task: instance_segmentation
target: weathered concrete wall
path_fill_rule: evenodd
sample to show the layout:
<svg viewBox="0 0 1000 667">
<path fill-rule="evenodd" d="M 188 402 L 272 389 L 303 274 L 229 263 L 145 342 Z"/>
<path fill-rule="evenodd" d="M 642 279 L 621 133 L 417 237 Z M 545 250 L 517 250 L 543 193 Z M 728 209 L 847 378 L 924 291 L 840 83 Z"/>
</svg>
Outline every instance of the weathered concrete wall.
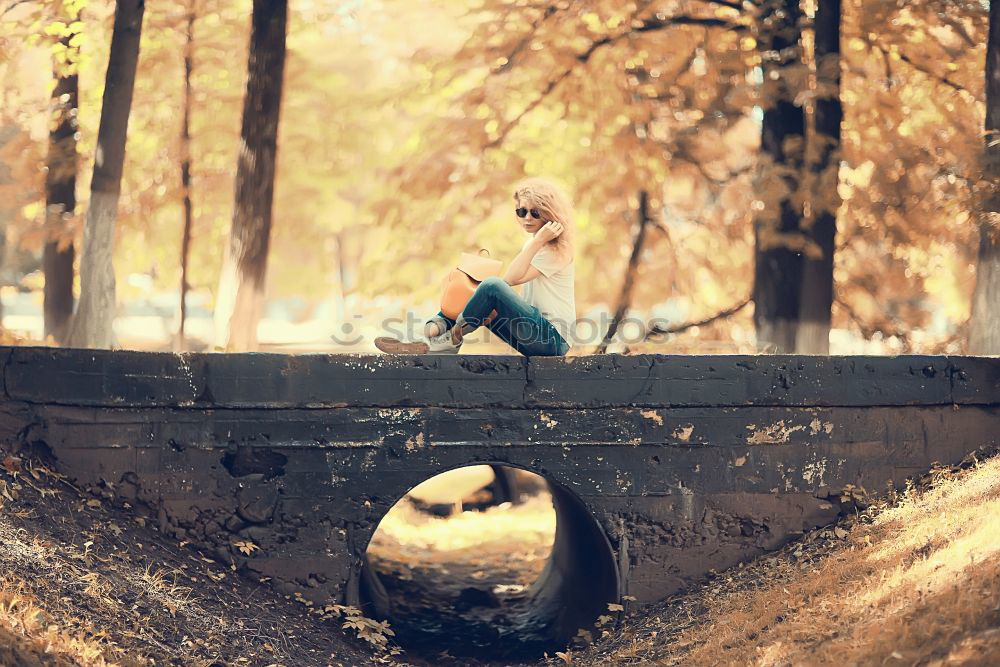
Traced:
<svg viewBox="0 0 1000 667">
<path fill-rule="evenodd" d="M 850 483 L 877 492 L 939 462 L 953 462 L 982 445 L 1000 445 L 1000 359 L 951 357 L 599 356 L 567 359 L 469 356 L 179 355 L 36 348 L 1 348 L 4 385 L 0 438 L 6 445 L 52 452 L 60 470 L 84 484 L 109 484 L 120 497 L 145 504 L 158 516 L 162 529 L 271 579 L 280 590 L 357 600 L 363 552 L 381 517 L 408 489 L 443 470 L 475 463 L 505 463 L 537 472 L 580 501 L 606 534 L 620 582 L 618 592 L 647 603 L 677 590 L 707 573 L 758 555 L 837 515 L 836 492 Z M 249 558 L 232 542 L 250 539 L 261 549 Z"/>
</svg>

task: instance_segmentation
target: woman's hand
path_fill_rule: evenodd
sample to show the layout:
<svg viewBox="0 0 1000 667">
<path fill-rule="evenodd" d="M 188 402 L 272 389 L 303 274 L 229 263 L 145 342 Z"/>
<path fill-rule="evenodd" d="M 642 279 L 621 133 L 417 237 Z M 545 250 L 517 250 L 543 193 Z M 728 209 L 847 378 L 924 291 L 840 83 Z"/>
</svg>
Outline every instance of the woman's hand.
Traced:
<svg viewBox="0 0 1000 667">
<path fill-rule="evenodd" d="M 535 238 L 542 243 L 547 243 L 558 237 L 563 232 L 564 228 L 561 223 L 554 221 L 549 221 L 535 233 Z"/>
</svg>

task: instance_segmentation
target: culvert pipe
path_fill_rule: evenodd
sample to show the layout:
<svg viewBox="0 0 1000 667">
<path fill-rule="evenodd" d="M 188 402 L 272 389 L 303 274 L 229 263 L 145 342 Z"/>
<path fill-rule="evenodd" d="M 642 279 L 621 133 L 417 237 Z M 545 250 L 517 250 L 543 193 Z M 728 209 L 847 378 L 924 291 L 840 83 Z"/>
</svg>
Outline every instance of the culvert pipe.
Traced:
<svg viewBox="0 0 1000 667">
<path fill-rule="evenodd" d="M 608 604 L 618 602 L 620 588 L 618 568 L 611 546 L 602 529 L 583 501 L 570 490 L 546 478 L 556 517 L 556 526 L 552 548 L 541 574 L 529 589 L 530 617 L 529 626 L 543 629 L 548 643 L 555 648 L 561 648 L 571 641 L 581 629 L 592 630 L 598 617 L 608 612 Z M 392 622 L 394 618 L 392 601 L 373 566 L 369 562 L 366 549 L 360 584 L 362 605 L 367 614 Z"/>
</svg>

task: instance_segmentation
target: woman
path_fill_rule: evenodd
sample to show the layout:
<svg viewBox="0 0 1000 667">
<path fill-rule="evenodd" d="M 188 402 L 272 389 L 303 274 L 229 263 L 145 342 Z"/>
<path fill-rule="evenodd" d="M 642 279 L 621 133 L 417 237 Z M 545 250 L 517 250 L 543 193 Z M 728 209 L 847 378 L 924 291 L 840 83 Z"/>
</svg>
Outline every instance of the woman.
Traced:
<svg viewBox="0 0 1000 667">
<path fill-rule="evenodd" d="M 514 192 L 516 221 L 528 235 L 519 253 L 510 263 L 502 277 L 491 277 L 481 282 L 457 319 L 452 320 L 440 313 L 425 323 L 425 341 L 405 343 L 392 338 L 377 338 L 374 343 L 382 351 L 392 353 L 457 353 L 466 335 L 484 325 L 517 351 L 527 356 L 562 356 L 569 350 L 570 331 L 576 319 L 574 283 L 574 230 L 569 200 L 557 186 L 541 178 L 523 181 Z M 519 296 L 511 287 L 524 284 L 523 296 Z M 488 315 L 495 310 L 497 314 L 491 320 Z"/>
</svg>

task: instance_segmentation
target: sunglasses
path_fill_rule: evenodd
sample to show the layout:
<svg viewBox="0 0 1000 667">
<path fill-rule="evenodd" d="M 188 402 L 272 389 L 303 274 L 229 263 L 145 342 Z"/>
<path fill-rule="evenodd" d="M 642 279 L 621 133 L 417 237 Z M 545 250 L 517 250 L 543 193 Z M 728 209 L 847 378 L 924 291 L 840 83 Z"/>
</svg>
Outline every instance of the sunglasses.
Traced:
<svg viewBox="0 0 1000 667">
<path fill-rule="evenodd" d="M 529 209 L 523 208 L 518 208 L 514 211 L 519 218 L 524 218 L 529 214 Z M 535 219 L 540 219 L 542 214 L 536 209 L 530 209 L 531 216 Z"/>
</svg>

